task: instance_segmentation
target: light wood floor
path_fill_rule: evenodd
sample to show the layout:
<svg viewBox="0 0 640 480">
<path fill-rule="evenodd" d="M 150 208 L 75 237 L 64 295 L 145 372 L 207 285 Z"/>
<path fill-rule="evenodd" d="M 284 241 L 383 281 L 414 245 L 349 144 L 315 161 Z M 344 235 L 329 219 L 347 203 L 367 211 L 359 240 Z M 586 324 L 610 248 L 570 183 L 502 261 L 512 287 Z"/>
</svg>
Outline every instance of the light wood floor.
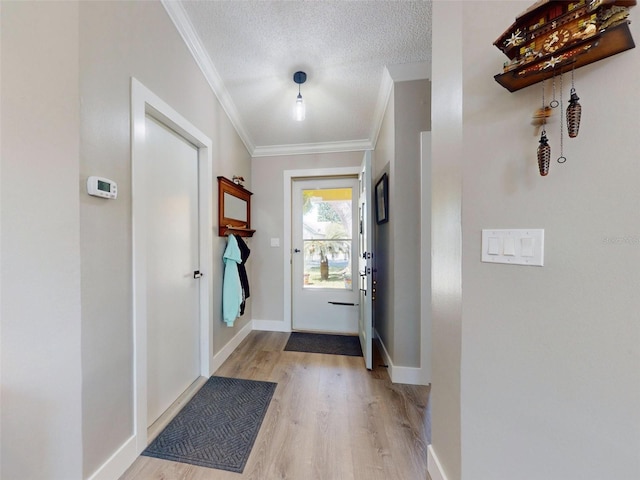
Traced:
<svg viewBox="0 0 640 480">
<path fill-rule="evenodd" d="M 426 410 L 429 393 L 429 387 L 392 384 L 379 357 L 374 358 L 374 371 L 366 371 L 361 357 L 326 355 L 282 351 L 290 334 L 285 333 L 253 331 L 215 374 L 223 376 L 276 382 L 278 385 L 243 473 L 239 474 L 140 456 L 120 480 L 158 479 L 169 480 L 272 480 L 279 479 L 302 480 L 423 480 L 428 478 L 426 465 L 428 420 Z"/>
</svg>

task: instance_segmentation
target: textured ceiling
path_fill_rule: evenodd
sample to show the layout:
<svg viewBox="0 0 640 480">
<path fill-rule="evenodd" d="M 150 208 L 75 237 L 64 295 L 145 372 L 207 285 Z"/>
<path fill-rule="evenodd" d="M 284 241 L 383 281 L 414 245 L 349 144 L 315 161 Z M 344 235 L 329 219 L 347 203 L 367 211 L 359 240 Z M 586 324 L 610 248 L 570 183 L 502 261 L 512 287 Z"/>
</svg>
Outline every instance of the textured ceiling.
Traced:
<svg viewBox="0 0 640 480">
<path fill-rule="evenodd" d="M 303 153 L 309 151 L 329 151 L 353 149 L 357 146 L 371 146 L 375 140 L 390 87 L 385 66 L 394 78 L 407 72 L 410 78 L 427 78 L 430 67 L 431 37 L 431 1 L 252 1 L 236 0 L 226 1 L 182 0 L 179 4 L 165 0 L 165 7 L 187 41 L 217 94 L 252 154 Z M 294 121 L 292 113 L 298 88 L 291 77 L 299 69 L 309 76 L 300 89 L 306 105 L 306 121 Z"/>
</svg>

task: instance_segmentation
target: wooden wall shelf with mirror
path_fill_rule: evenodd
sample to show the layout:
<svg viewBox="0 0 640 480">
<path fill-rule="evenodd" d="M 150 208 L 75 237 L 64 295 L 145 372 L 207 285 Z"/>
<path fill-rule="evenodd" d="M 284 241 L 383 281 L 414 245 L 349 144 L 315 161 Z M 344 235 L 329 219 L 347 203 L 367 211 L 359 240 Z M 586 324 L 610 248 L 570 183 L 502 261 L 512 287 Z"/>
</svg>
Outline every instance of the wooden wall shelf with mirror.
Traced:
<svg viewBox="0 0 640 480">
<path fill-rule="evenodd" d="M 253 194 L 242 186 L 222 176 L 218 176 L 218 235 L 221 236 L 232 234 L 245 237 L 252 237 L 255 232 L 251 227 L 251 197 Z"/>
</svg>

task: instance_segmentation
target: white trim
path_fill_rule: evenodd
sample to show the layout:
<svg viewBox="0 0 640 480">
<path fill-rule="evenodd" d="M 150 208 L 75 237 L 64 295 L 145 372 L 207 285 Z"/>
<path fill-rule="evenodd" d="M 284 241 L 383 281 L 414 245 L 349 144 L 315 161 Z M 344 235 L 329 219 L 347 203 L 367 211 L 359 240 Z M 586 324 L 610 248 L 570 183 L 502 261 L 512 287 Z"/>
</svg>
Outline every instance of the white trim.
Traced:
<svg viewBox="0 0 640 480">
<path fill-rule="evenodd" d="M 400 82 L 418 80 L 429 79 L 431 72 L 431 65 L 427 62 L 419 62 L 413 63 L 391 65 L 387 66 L 387 69 L 394 82 Z"/>
<path fill-rule="evenodd" d="M 407 81 L 430 78 L 431 70 L 430 63 L 424 62 L 399 65 L 393 65 L 385 67 L 383 73 L 383 77 L 381 82 L 375 111 L 373 116 L 372 129 L 370 135 L 372 150 L 376 146 L 384 117 L 395 82 Z"/>
<path fill-rule="evenodd" d="M 427 448 L 427 470 L 432 480 L 447 480 L 447 476 L 446 476 L 442 467 L 437 457 L 432 445 L 430 444 Z"/>
<path fill-rule="evenodd" d="M 213 357 L 211 365 L 211 370 L 207 376 L 212 376 L 219 367 L 223 364 L 240 344 L 251 332 L 253 330 L 251 320 L 243 328 L 239 330 L 233 338 Z"/>
<path fill-rule="evenodd" d="M 161 2 L 185 43 L 210 86 L 250 154 L 254 151 L 254 146 L 242 122 L 237 109 L 221 78 L 195 30 L 181 2 L 173 0 L 161 0 Z"/>
<path fill-rule="evenodd" d="M 212 255 L 211 251 L 213 226 L 211 209 L 212 201 L 212 143 L 210 139 L 136 79 L 131 77 L 131 130 L 132 194 L 133 270 L 134 368 L 134 408 L 136 448 L 139 454 L 147 445 L 147 361 L 146 252 L 147 236 L 145 219 L 146 205 L 146 162 L 144 153 L 145 133 L 145 116 L 149 115 L 188 140 L 198 148 L 200 255 L 200 268 L 204 275 L 199 281 L 200 291 L 200 375 L 208 376 L 211 370 L 212 346 L 212 322 L 210 318 L 211 303 L 213 295 L 213 286 L 210 269 L 212 264 Z"/>
<path fill-rule="evenodd" d="M 285 321 L 281 320 L 259 320 L 253 319 L 253 330 L 264 331 L 278 332 L 282 332 L 286 333 L 291 332 L 290 325 L 287 325 Z"/>
<path fill-rule="evenodd" d="M 418 367 L 410 367 L 398 366 L 390 365 L 391 381 L 395 383 L 413 385 L 424 385 L 422 378 L 422 369 Z"/>
<path fill-rule="evenodd" d="M 284 170 L 283 174 L 283 208 L 284 214 L 283 253 L 284 293 L 283 297 L 284 315 L 284 328 L 288 328 L 287 332 L 292 330 L 292 312 L 291 297 L 292 283 L 291 260 L 292 251 L 291 246 L 292 216 L 292 206 L 291 199 L 293 182 L 294 178 L 316 177 L 347 176 L 357 175 L 361 172 L 359 166 L 341 167 L 319 169 Z"/>
<path fill-rule="evenodd" d="M 372 122 L 372 127 L 369 139 L 340 142 L 333 142 L 314 144 L 300 144 L 265 146 L 254 146 L 237 109 L 217 70 L 195 30 L 181 2 L 173 0 L 161 0 L 162 4 L 211 88 L 251 156 L 255 157 L 342 152 L 367 150 L 375 148 L 388 100 L 393 87 L 393 81 L 385 67 Z"/>
<path fill-rule="evenodd" d="M 387 365 L 390 379 L 392 383 L 397 383 L 413 385 L 428 385 L 423 380 L 423 375 L 422 368 L 416 367 L 412 367 L 398 366 L 394 365 L 383 341 L 376 329 L 374 337 L 379 340 L 378 346 L 379 345 L 382 351 L 380 352 L 383 358 L 383 362 Z"/>
<path fill-rule="evenodd" d="M 370 134 L 372 149 L 375 149 L 389 100 L 390 99 L 394 84 L 390 74 L 387 68 L 384 68 L 383 72 L 383 76 L 379 90 L 377 102 L 372 121 L 372 129 Z"/>
<path fill-rule="evenodd" d="M 138 456 L 138 453 L 136 449 L 136 441 L 135 436 L 132 436 L 102 465 L 87 479 L 90 480 L 110 480 L 120 478 L 124 472 L 128 469 Z"/>
<path fill-rule="evenodd" d="M 252 153 L 252 158 L 263 157 L 311 154 L 345 152 L 373 150 L 373 146 L 371 141 L 367 139 L 359 140 L 337 142 L 330 142 L 310 144 L 275 145 L 265 146 L 257 146 Z"/>
<path fill-rule="evenodd" d="M 123 474 L 134 462 L 137 458 L 140 452 L 137 447 L 139 440 L 135 434 L 126 441 L 121 446 L 112 456 L 89 477 L 88 480 L 110 480 L 120 478 Z M 211 364 L 211 371 L 205 376 L 210 377 L 222 365 L 245 338 L 250 334 L 254 323 L 250 322 L 245 326 L 213 357 Z"/>
<path fill-rule="evenodd" d="M 429 384 L 432 380 L 432 367 L 431 362 L 432 342 L 431 327 L 432 323 L 431 310 L 431 193 L 431 132 L 420 132 L 421 157 L 420 168 L 421 173 L 420 202 L 420 232 L 421 236 L 420 243 L 420 315 L 421 319 L 420 342 L 420 363 L 422 371 L 421 384 Z"/>
</svg>

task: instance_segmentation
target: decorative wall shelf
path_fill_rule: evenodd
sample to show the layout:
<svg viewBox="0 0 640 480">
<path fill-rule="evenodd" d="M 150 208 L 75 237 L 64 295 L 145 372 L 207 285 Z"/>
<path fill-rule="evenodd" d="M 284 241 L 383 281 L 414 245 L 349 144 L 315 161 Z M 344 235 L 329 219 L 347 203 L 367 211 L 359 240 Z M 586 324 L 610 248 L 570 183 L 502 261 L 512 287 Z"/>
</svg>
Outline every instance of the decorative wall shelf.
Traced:
<svg viewBox="0 0 640 480">
<path fill-rule="evenodd" d="M 251 237 L 255 232 L 251 227 L 251 197 L 253 194 L 242 186 L 224 177 L 218 176 L 218 235 L 221 236 L 232 234 L 245 237 Z"/>
<path fill-rule="evenodd" d="M 552 77 L 597 61 L 635 47 L 629 28 L 629 8 L 636 5 L 636 0 L 577 0 L 572 2 L 553 0 L 541 0 L 517 17 L 515 22 L 494 43 L 510 60 L 504 63 L 504 72 L 493 77 L 501 85 L 512 92 Z"/>
</svg>

